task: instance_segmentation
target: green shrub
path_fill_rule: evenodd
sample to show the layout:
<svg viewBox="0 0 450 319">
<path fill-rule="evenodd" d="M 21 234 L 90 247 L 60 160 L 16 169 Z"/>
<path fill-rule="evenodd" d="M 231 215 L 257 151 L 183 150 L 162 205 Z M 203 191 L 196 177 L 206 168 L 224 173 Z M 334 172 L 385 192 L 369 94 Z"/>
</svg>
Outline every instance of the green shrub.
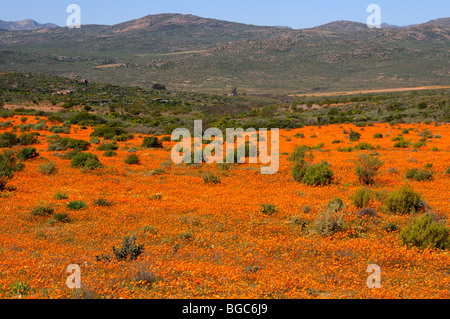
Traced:
<svg viewBox="0 0 450 319">
<path fill-rule="evenodd" d="M 102 167 L 102 165 L 99 161 L 97 156 L 96 155 L 91 153 L 80 152 L 74 156 L 71 161 L 70 166 L 71 167 L 81 168 L 87 170 L 89 170 L 97 168 Z"/>
<path fill-rule="evenodd" d="M 16 157 L 22 161 L 26 161 L 26 160 L 38 157 L 39 155 L 34 147 L 30 147 L 28 148 L 24 148 L 20 149 Z"/>
<path fill-rule="evenodd" d="M 375 148 L 370 144 L 366 142 L 360 142 L 362 143 L 358 143 L 354 148 L 356 150 L 371 150 Z"/>
<path fill-rule="evenodd" d="M 260 207 L 260 211 L 262 214 L 270 216 L 271 215 L 275 214 L 277 211 L 278 210 L 276 206 L 272 204 L 261 204 Z"/>
<path fill-rule="evenodd" d="M 170 142 L 171 141 L 171 137 L 169 136 L 164 136 L 159 140 L 162 142 Z"/>
<path fill-rule="evenodd" d="M 349 146 L 347 147 L 342 147 L 344 148 L 339 147 L 338 146 L 337 151 L 342 152 L 352 152 L 354 150 L 353 147 Z"/>
<path fill-rule="evenodd" d="M 302 182 L 308 185 L 312 185 L 316 186 L 323 185 L 327 185 L 331 183 L 333 179 L 333 173 L 330 169 L 331 164 L 330 166 L 327 162 L 323 161 L 323 162 L 315 164 L 307 165 L 304 176 L 303 177 Z"/>
<path fill-rule="evenodd" d="M 20 144 L 24 146 L 32 145 L 33 144 L 37 143 L 37 137 L 39 134 L 35 132 L 31 132 L 33 133 L 27 133 L 21 134 L 18 138 Z"/>
<path fill-rule="evenodd" d="M 450 166 L 446 169 L 445 173 L 446 175 L 450 175 Z"/>
<path fill-rule="evenodd" d="M 56 134 L 69 134 L 70 132 L 70 127 L 64 126 L 57 126 L 55 125 L 51 127 L 50 128 L 48 131 Z"/>
<path fill-rule="evenodd" d="M 92 126 L 102 124 L 106 123 L 105 122 L 105 120 L 98 116 L 94 114 L 91 114 L 87 112 L 78 112 L 73 116 L 69 119 L 69 123 L 72 124 L 76 124 L 82 126 Z"/>
<path fill-rule="evenodd" d="M 13 178 L 15 172 L 20 171 L 24 167 L 23 163 L 19 162 L 15 156 L 14 158 L 14 153 L 10 150 L 4 150 L 2 154 L 0 154 L 0 191 L 4 191 L 6 189 L 6 185 L 9 180 Z"/>
<path fill-rule="evenodd" d="M 350 142 L 351 141 L 358 141 L 360 139 L 361 135 L 360 133 L 356 132 L 351 129 L 349 135 Z"/>
<path fill-rule="evenodd" d="M 20 132 L 29 132 L 34 126 L 34 124 L 30 123 L 29 124 L 21 125 L 20 128 Z"/>
<path fill-rule="evenodd" d="M 42 164 L 38 166 L 38 171 L 43 174 L 47 175 L 51 175 L 57 172 L 57 167 L 55 163 L 53 162 L 48 162 L 43 164 Z"/>
<path fill-rule="evenodd" d="M 326 210 L 319 214 L 314 222 L 313 227 L 315 231 L 319 234 L 324 236 L 328 236 L 334 234 L 334 233 L 344 229 L 344 222 L 343 218 L 342 213 L 338 213 L 330 211 L 331 210 Z"/>
<path fill-rule="evenodd" d="M 100 138 L 96 137 L 91 137 L 90 139 L 90 143 L 93 144 L 99 144 L 100 142 Z"/>
<path fill-rule="evenodd" d="M 67 213 L 58 213 L 54 215 L 53 216 L 53 220 L 56 222 L 65 223 L 69 223 L 72 221 Z"/>
<path fill-rule="evenodd" d="M 83 209 L 87 207 L 86 203 L 84 201 L 76 200 L 77 201 L 72 201 L 68 203 L 67 202 L 67 207 L 72 210 L 79 210 Z"/>
<path fill-rule="evenodd" d="M 335 197 L 335 198 L 329 201 L 327 207 L 328 211 L 335 213 L 342 210 L 344 207 L 345 206 L 341 198 L 337 197 Z"/>
<path fill-rule="evenodd" d="M 103 156 L 108 157 L 118 156 L 117 155 L 117 153 L 116 152 L 111 150 L 108 150 L 104 152 L 103 155 Z"/>
<path fill-rule="evenodd" d="M 134 135 L 129 133 L 125 133 L 125 134 L 118 135 L 113 138 L 112 140 L 115 142 L 122 142 L 127 141 L 134 138 Z"/>
<path fill-rule="evenodd" d="M 414 246 L 422 249 L 427 248 L 450 249 L 450 232 L 443 223 L 436 222 L 433 217 L 428 214 L 424 214 L 416 219 L 412 224 L 402 229 L 400 236 L 403 245 Z"/>
<path fill-rule="evenodd" d="M 373 138 L 383 138 L 383 134 L 379 133 L 377 133 L 373 135 Z"/>
<path fill-rule="evenodd" d="M 356 162 L 355 172 L 360 182 L 367 185 L 371 185 L 374 184 L 374 178 L 379 170 L 383 163 L 378 156 L 374 157 L 366 154 L 361 154 L 358 158 Z"/>
<path fill-rule="evenodd" d="M 405 148 L 409 147 L 410 144 L 411 143 L 405 140 L 402 140 L 397 142 L 392 146 L 395 148 Z"/>
<path fill-rule="evenodd" d="M 217 184 L 221 183 L 221 181 L 220 176 L 213 173 L 208 173 L 203 175 L 203 179 L 204 183 Z"/>
<path fill-rule="evenodd" d="M 68 195 L 64 192 L 59 191 L 52 197 L 56 200 L 61 200 L 68 199 Z"/>
<path fill-rule="evenodd" d="M 123 239 L 121 248 L 117 249 L 113 246 L 113 252 L 116 258 L 120 261 L 124 261 L 133 260 L 137 259 L 138 256 L 142 254 L 144 249 L 144 245 L 140 245 L 136 246 L 135 242 L 136 240 L 136 236 L 127 236 L 123 238 Z"/>
<path fill-rule="evenodd" d="M 310 149 L 308 146 L 304 145 L 299 145 L 301 146 L 296 147 L 289 157 L 288 160 L 292 162 L 304 161 L 307 155 L 307 151 L 311 150 Z"/>
<path fill-rule="evenodd" d="M 405 138 L 401 135 L 399 135 L 390 139 L 392 140 L 390 141 L 403 141 L 404 139 Z"/>
<path fill-rule="evenodd" d="M 157 137 L 153 136 L 148 136 L 150 137 L 145 137 L 143 140 L 142 147 L 147 148 L 161 148 L 163 147 L 161 142 L 159 141 Z"/>
<path fill-rule="evenodd" d="M 428 107 L 427 104 L 428 103 L 422 102 L 421 102 L 416 106 L 420 109 L 426 109 Z"/>
<path fill-rule="evenodd" d="M 64 159 L 70 159 L 70 160 L 74 158 L 78 153 L 82 152 L 78 149 L 74 149 L 70 151 L 65 153 L 63 156 Z"/>
<path fill-rule="evenodd" d="M 418 141 L 413 144 L 413 148 L 417 149 L 422 147 L 426 145 L 426 143 L 420 140 Z"/>
<path fill-rule="evenodd" d="M 125 163 L 129 165 L 135 165 L 139 163 L 140 161 L 139 157 L 135 154 L 131 154 L 127 155 L 125 159 Z"/>
<path fill-rule="evenodd" d="M 415 192 L 409 185 L 404 185 L 399 189 L 390 193 L 387 197 L 385 203 L 385 207 L 387 212 L 395 214 L 404 215 L 415 213 L 423 209 L 423 202 L 420 194 Z"/>
<path fill-rule="evenodd" d="M 97 206 L 108 207 L 113 205 L 113 202 L 111 201 L 106 200 L 106 199 L 101 198 L 99 199 L 94 201 L 94 205 Z"/>
<path fill-rule="evenodd" d="M 69 149 L 76 149 L 82 151 L 86 150 L 89 148 L 90 144 L 89 142 L 82 140 L 75 139 L 69 138 L 61 138 L 59 139 L 53 140 L 49 143 L 47 151 L 63 151 Z"/>
<path fill-rule="evenodd" d="M 150 175 L 159 175 L 164 174 L 166 173 L 164 169 L 158 168 L 150 172 Z"/>
<path fill-rule="evenodd" d="M 303 160 L 297 160 L 294 164 L 291 170 L 291 174 L 294 179 L 294 180 L 302 182 L 300 181 L 302 181 L 306 171 L 307 163 Z"/>
<path fill-rule="evenodd" d="M 119 149 L 119 147 L 114 143 L 102 143 L 104 144 L 100 144 L 97 148 L 97 150 L 102 151 L 114 151 Z"/>
<path fill-rule="evenodd" d="M 123 135 L 128 133 L 122 128 L 120 123 L 115 122 L 111 122 L 101 125 L 97 126 L 91 134 L 90 136 L 93 137 L 103 137 L 104 139 L 111 140 L 115 137 L 118 136 Z"/>
<path fill-rule="evenodd" d="M 411 169 L 406 173 L 406 177 L 409 179 L 414 179 L 412 180 L 420 181 L 431 180 L 433 177 L 433 172 L 430 171 L 426 169 L 422 170 L 414 168 L 412 169 Z"/>
<path fill-rule="evenodd" d="M 52 215 L 54 212 L 54 211 L 53 207 L 49 206 L 45 206 L 39 205 L 41 206 L 38 206 L 34 209 L 31 211 L 30 215 L 33 216 L 38 216 L 40 217 Z"/>
<path fill-rule="evenodd" d="M 365 188 L 361 188 L 354 193 L 352 197 L 352 202 L 355 207 L 360 208 L 367 207 L 370 203 L 372 199 L 372 196 L 370 190 Z"/>
<path fill-rule="evenodd" d="M 17 137 L 14 133 L 8 132 L 4 132 L 6 133 L 0 134 L 0 148 L 10 148 L 19 143 L 19 141 Z"/>
</svg>

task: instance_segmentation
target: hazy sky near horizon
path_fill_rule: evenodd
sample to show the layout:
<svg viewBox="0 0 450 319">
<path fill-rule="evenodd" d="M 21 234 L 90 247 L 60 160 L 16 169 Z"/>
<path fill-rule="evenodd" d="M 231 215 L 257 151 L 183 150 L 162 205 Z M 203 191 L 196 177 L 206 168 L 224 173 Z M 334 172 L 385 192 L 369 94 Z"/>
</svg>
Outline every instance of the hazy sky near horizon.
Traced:
<svg viewBox="0 0 450 319">
<path fill-rule="evenodd" d="M 66 9 L 69 4 L 78 4 L 81 8 L 81 24 L 102 24 L 111 25 L 152 14 L 167 13 L 173 13 L 192 14 L 203 17 L 250 24 L 274 26 L 288 26 L 296 29 L 312 27 L 338 20 L 351 20 L 365 23 L 367 18 L 371 14 L 366 12 L 367 5 L 378 4 L 381 8 L 381 16 L 382 22 L 397 25 L 406 25 L 422 23 L 437 18 L 450 17 L 450 0 L 347 0 L 343 1 L 329 0 L 225 0 L 129 0 L 125 1 L 87 0 L 0 0 L 0 20 L 9 21 L 15 21 L 30 18 L 42 23 L 54 23 L 61 26 L 65 26 L 68 15 Z"/>
</svg>

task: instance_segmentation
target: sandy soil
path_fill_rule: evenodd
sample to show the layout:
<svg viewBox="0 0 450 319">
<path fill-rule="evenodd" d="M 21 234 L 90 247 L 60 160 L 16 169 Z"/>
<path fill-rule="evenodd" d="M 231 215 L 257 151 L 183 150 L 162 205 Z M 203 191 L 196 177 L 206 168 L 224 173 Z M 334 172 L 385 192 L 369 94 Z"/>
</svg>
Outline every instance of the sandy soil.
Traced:
<svg viewBox="0 0 450 319">
<path fill-rule="evenodd" d="M 298 94 L 292 94 L 288 96 L 331 96 L 348 95 L 361 94 L 374 93 L 397 92 L 412 91 L 423 90 L 442 89 L 446 89 L 450 88 L 450 85 L 440 85 L 436 86 L 425 86 L 417 87 L 403 88 L 381 89 L 369 90 L 351 91 L 329 92 L 316 93 Z"/>
</svg>

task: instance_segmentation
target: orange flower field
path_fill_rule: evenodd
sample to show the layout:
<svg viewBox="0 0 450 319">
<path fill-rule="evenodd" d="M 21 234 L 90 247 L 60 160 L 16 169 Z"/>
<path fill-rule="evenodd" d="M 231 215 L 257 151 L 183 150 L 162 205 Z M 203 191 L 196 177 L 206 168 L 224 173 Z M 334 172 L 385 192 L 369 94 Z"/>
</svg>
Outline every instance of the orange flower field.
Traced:
<svg viewBox="0 0 450 319">
<path fill-rule="evenodd" d="M 47 151 L 49 131 L 39 130 L 38 143 L 33 145 L 40 156 L 26 161 L 24 169 L 16 173 L 8 183 L 13 189 L 0 193 L 0 298 L 7 298 L 276 298 L 450 298 L 450 255 L 448 250 L 424 249 L 402 245 L 399 235 L 400 229 L 411 223 L 418 215 L 398 215 L 384 212 L 382 199 L 377 198 L 369 205 L 377 211 L 379 219 L 358 218 L 351 197 L 362 185 L 355 173 L 355 160 L 359 154 L 378 152 L 383 163 L 372 186 L 366 186 L 381 197 L 407 183 L 420 194 L 435 215 L 450 218 L 450 175 L 444 173 L 450 165 L 450 124 L 390 124 L 380 123 L 361 128 L 351 124 L 322 126 L 280 131 L 280 168 L 275 175 L 261 175 L 259 169 L 262 164 L 230 164 L 228 170 L 217 164 L 177 165 L 171 161 L 171 151 L 176 142 L 163 142 L 163 149 L 146 149 L 141 147 L 144 136 L 136 135 L 133 139 L 118 143 L 117 157 L 106 157 L 92 143 L 88 151 L 97 155 L 104 167 L 90 171 L 70 167 L 70 161 Z M 313 150 L 315 164 L 326 159 L 335 175 L 332 184 L 325 186 L 310 186 L 294 180 L 291 174 L 292 163 L 288 158 L 297 145 L 317 146 L 320 142 L 324 145 Z M 329 236 L 322 236 L 309 227 L 334 197 L 343 199 L 346 228 Z M 134 236 L 138 245 L 144 245 L 143 253 L 133 261 L 99 260 L 96 256 L 112 254 L 112 248 L 121 246 L 124 236 Z M 415 151 L 414 147 L 394 148 L 392 139 L 405 128 L 413 129 L 403 136 L 413 143 L 421 139 L 420 132 L 427 130 L 440 137 L 427 140 L 426 145 Z M 71 223 L 51 222 L 49 216 L 33 216 L 29 213 L 39 205 L 54 207 L 54 213 L 68 213 Z M 432 163 L 433 179 L 428 181 L 412 181 L 405 178 L 406 171 L 412 168 L 422 168 L 428 163 Z M 81 272 L 81 289 L 69 289 L 66 282 L 68 276 L 67 267 L 72 264 L 79 265 Z M 366 283 L 368 276 L 367 267 L 373 263 L 380 267 L 381 287 L 369 289 Z M 82 129 L 74 124 L 70 133 L 59 136 L 89 141 L 93 128 Z M 362 143 L 371 143 L 376 149 L 342 152 L 337 149 Z M 124 162 L 130 148 L 135 148 L 140 161 L 139 165 L 129 165 Z M 42 174 L 38 167 L 47 162 L 55 162 L 58 171 L 50 175 Z M 203 174 L 213 172 L 220 177 L 220 184 L 204 183 Z M 278 208 L 271 216 L 260 212 L 261 204 L 272 204 Z M 350 142 L 343 130 L 361 133 L 359 142 Z M 84 201 L 85 209 L 71 210 L 66 204 L 72 201 Z M 138 273 L 154 274 L 151 284 L 139 280 Z M 100 206 L 93 203 L 103 198 L 113 204 Z M 399 230 L 388 232 L 385 227 L 391 223 L 397 225 Z M 20 115 L 10 119 L 13 125 L 20 125 Z M 307 222 L 305 228 L 294 221 L 300 217 Z M 66 193 L 67 199 L 55 199 L 57 192 Z M 28 116 L 27 123 L 38 123 L 34 116 Z M 162 174 L 152 174 L 157 168 L 163 168 Z M 0 128 L 0 133 L 11 132 L 10 128 Z M 383 138 L 373 138 L 374 133 L 383 133 Z"/>
</svg>

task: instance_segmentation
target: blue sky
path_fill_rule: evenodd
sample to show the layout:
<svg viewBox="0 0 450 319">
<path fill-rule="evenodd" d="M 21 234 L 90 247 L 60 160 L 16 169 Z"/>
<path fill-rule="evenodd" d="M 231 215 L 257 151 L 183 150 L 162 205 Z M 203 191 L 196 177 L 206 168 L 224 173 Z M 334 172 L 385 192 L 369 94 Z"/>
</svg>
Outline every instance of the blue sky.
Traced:
<svg viewBox="0 0 450 319">
<path fill-rule="evenodd" d="M 103 0 L 0 0 L 0 20 L 13 21 L 30 18 L 42 23 L 50 22 L 65 26 L 68 15 L 66 8 L 70 3 L 78 4 L 81 8 L 81 24 L 114 24 L 142 17 L 149 14 L 168 13 L 174 13 L 193 14 L 198 16 L 251 24 L 277 26 L 288 26 L 297 29 L 311 27 L 337 20 L 351 20 L 365 23 L 368 16 L 366 9 L 369 4 L 378 4 L 381 8 L 382 22 L 398 25 L 405 25 L 422 23 L 435 18 L 450 17 L 450 0 L 444 0 L 347 0 L 343 1 L 329 0 L 196 0 L 129 0 L 125 1 Z"/>
</svg>

